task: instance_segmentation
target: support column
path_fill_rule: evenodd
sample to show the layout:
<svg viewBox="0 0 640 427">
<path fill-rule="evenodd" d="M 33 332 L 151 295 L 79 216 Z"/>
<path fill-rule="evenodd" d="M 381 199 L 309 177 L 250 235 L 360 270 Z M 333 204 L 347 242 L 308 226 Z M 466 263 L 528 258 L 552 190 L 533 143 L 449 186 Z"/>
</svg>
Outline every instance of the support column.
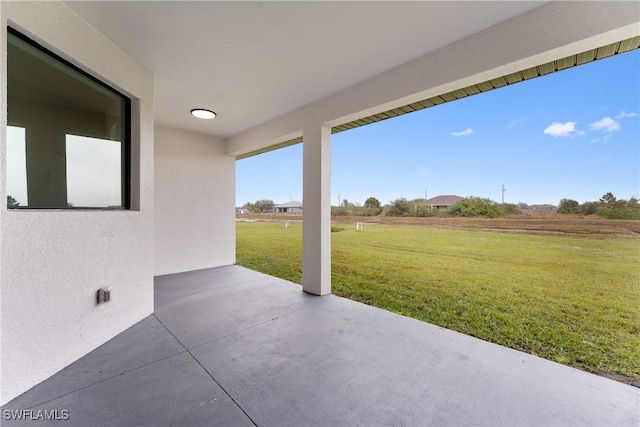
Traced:
<svg viewBox="0 0 640 427">
<path fill-rule="evenodd" d="M 317 295 L 323 295 L 331 293 L 331 228 L 330 167 L 330 149 L 331 127 L 320 125 L 304 129 L 303 136 L 303 291 Z"/>
</svg>

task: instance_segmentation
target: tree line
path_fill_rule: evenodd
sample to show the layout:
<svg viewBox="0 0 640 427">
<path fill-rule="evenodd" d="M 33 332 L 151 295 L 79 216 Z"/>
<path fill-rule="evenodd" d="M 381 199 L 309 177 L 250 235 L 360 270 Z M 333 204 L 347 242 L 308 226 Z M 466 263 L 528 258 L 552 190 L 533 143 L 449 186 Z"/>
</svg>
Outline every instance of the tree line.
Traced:
<svg viewBox="0 0 640 427">
<path fill-rule="evenodd" d="M 517 205 L 497 203 L 487 198 L 470 196 L 447 208 L 440 209 L 426 205 L 424 199 L 420 198 L 416 199 L 398 198 L 383 206 L 376 197 L 369 197 L 362 206 L 350 202 L 346 199 L 342 201 L 341 205 L 332 207 L 332 215 L 348 215 L 371 216 L 383 215 L 388 216 L 426 217 L 435 216 L 461 216 L 465 217 L 478 216 L 495 217 L 519 213 Z"/>
<path fill-rule="evenodd" d="M 375 216 L 379 215 L 425 217 L 433 216 L 488 217 L 497 217 L 518 214 L 528 206 L 524 204 L 499 203 L 487 198 L 469 196 L 447 208 L 438 209 L 425 205 L 424 199 L 420 198 L 411 200 L 404 198 L 398 198 L 383 206 L 376 197 L 369 197 L 362 206 L 344 199 L 340 206 L 332 206 L 332 215 Z M 640 220 L 640 205 L 637 198 L 632 198 L 628 200 L 618 199 L 610 192 L 604 195 L 599 201 L 580 203 L 571 199 L 561 199 L 557 209 L 558 214 L 598 215 L 604 218 L 613 219 Z"/>
<path fill-rule="evenodd" d="M 246 203 L 240 208 L 248 210 L 251 213 L 259 213 L 272 212 L 273 208 L 275 205 L 273 201 L 266 199 L 261 200 L 257 200 L 255 203 L 249 202 Z"/>
<path fill-rule="evenodd" d="M 487 217 L 498 217 L 517 214 L 521 212 L 521 208 L 526 208 L 526 204 L 499 203 L 487 198 L 471 196 L 463 199 L 448 208 L 439 209 L 425 205 L 425 199 L 419 198 L 410 200 L 406 198 L 398 198 L 384 205 L 375 197 L 368 197 L 363 204 L 353 203 L 346 199 L 341 200 L 340 205 L 331 207 L 332 215 L 375 216 L 381 215 L 394 216 L 428 217 L 432 216 Z M 562 198 L 556 211 L 561 214 L 597 215 L 604 218 L 613 219 L 640 220 L 640 205 L 637 199 L 632 197 L 628 200 L 617 199 L 610 191 L 594 202 L 589 201 L 581 204 L 573 199 Z M 255 202 L 247 202 L 241 207 L 252 213 L 272 212 L 274 205 L 272 200 L 263 199 Z"/>
<path fill-rule="evenodd" d="M 633 197 L 628 200 L 617 199 L 610 191 L 601 197 L 598 201 L 589 201 L 581 204 L 575 200 L 571 199 L 561 199 L 557 211 L 562 214 L 568 214 L 597 215 L 606 218 L 611 219 L 640 220 L 640 205 L 637 198 Z"/>
</svg>

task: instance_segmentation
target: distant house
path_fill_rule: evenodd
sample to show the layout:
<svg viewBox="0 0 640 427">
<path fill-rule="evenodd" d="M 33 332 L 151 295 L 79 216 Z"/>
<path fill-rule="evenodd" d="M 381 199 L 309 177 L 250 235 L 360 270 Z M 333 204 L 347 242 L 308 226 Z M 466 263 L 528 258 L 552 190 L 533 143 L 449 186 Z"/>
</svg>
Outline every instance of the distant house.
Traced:
<svg viewBox="0 0 640 427">
<path fill-rule="evenodd" d="M 529 210 L 535 211 L 538 212 L 555 212 L 557 208 L 556 206 L 549 204 L 539 204 L 537 205 L 529 205 Z"/>
<path fill-rule="evenodd" d="M 441 195 L 425 200 L 424 204 L 429 207 L 433 209 L 446 209 L 464 199 L 464 198 L 459 196 L 453 195 Z"/>
<path fill-rule="evenodd" d="M 274 213 L 303 213 L 303 203 L 295 201 L 292 201 L 287 203 L 276 205 L 274 205 L 273 210 Z"/>
</svg>

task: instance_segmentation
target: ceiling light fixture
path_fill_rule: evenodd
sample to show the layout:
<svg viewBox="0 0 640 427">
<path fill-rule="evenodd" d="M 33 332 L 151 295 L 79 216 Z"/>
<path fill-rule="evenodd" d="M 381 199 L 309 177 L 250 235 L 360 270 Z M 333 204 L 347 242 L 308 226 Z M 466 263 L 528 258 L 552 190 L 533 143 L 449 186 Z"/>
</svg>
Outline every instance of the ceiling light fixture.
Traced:
<svg viewBox="0 0 640 427">
<path fill-rule="evenodd" d="M 215 118 L 217 114 L 214 112 L 210 110 L 198 108 L 199 109 L 193 109 L 191 110 L 191 114 L 195 117 L 202 119 L 211 119 Z"/>
</svg>

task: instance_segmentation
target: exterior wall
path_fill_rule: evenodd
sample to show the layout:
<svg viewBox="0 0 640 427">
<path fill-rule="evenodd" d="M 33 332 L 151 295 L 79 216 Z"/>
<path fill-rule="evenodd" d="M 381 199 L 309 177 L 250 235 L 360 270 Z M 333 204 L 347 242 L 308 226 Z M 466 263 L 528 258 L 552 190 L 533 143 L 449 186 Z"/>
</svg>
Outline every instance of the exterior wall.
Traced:
<svg viewBox="0 0 640 427">
<path fill-rule="evenodd" d="M 557 209 L 557 207 L 553 205 L 531 205 L 528 210 L 542 212 L 555 212 Z"/>
<path fill-rule="evenodd" d="M 274 207 L 273 210 L 274 213 L 298 213 L 302 214 L 303 213 L 303 209 L 302 208 L 294 207 Z"/>
<path fill-rule="evenodd" d="M 153 76 L 61 3 L 57 2 L 2 2 L 0 9 L 0 62 L 1 74 L 0 118 L 0 280 L 1 300 L 0 403 L 4 404 L 89 352 L 153 312 Z M 132 98 L 132 154 L 131 211 L 7 210 L 5 201 L 6 121 L 6 28 L 9 24 Z M 96 290 L 108 286 L 112 286 L 112 302 L 96 306 Z"/>
<path fill-rule="evenodd" d="M 194 133 L 156 126 L 155 139 L 155 274 L 159 275 L 227 265 L 235 263 L 235 158 L 226 155 L 225 141 Z"/>
</svg>

